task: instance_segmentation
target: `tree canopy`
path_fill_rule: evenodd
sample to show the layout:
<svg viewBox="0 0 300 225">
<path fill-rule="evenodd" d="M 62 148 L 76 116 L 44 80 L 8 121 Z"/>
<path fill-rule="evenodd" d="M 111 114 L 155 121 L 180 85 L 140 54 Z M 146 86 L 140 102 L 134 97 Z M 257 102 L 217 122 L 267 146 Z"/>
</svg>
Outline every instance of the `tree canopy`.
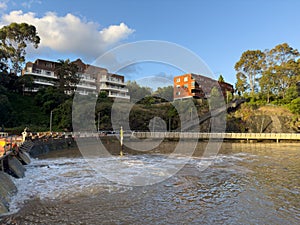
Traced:
<svg viewBox="0 0 300 225">
<path fill-rule="evenodd" d="M 257 77 L 260 73 L 261 75 L 262 67 L 265 58 L 265 54 L 262 51 L 258 50 L 249 50 L 245 52 L 244 52 L 241 57 L 239 61 L 235 64 L 235 69 L 239 74 L 242 73 L 244 74 L 244 78 L 246 78 L 249 85 L 251 94 L 254 94 L 256 86 Z M 238 80 L 238 82 L 242 82 L 240 81 Z"/>
<path fill-rule="evenodd" d="M 37 33 L 35 26 L 24 23 L 12 23 L 9 25 L 5 26 L 0 29 L 0 47 L 2 52 L 1 54 L 2 60 L 4 59 L 9 60 L 11 64 L 11 68 L 16 76 L 20 71 L 21 73 L 22 65 L 25 61 L 26 50 L 27 44 L 31 43 L 35 49 L 37 48 L 40 42 L 40 38 Z"/>
<path fill-rule="evenodd" d="M 59 59 L 61 60 L 58 60 L 59 63 L 56 67 L 55 72 L 58 78 L 57 82 L 57 86 L 61 92 L 73 92 L 80 79 L 77 73 L 78 72 L 78 68 L 76 64 L 72 63 L 69 59 L 65 60 Z"/>
<path fill-rule="evenodd" d="M 271 49 L 267 49 L 263 51 L 259 50 L 249 50 L 243 53 L 239 61 L 235 65 L 237 81 L 236 82 L 236 91 L 241 94 L 247 94 L 250 89 L 250 96 L 256 94 L 257 98 L 268 103 L 273 102 L 277 104 L 286 104 L 292 102 L 297 96 L 297 89 L 296 85 L 300 80 L 300 55 L 297 49 L 293 48 L 286 43 L 277 45 Z"/>
</svg>

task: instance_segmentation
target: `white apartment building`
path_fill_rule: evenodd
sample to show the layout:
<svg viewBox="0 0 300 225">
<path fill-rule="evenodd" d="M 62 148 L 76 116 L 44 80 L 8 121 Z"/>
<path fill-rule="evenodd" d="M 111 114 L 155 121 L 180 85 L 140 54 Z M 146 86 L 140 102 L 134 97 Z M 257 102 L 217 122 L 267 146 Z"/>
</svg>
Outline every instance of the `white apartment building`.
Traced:
<svg viewBox="0 0 300 225">
<path fill-rule="evenodd" d="M 73 62 L 78 66 L 78 74 L 81 78 L 79 82 L 76 87 L 76 91 L 83 95 L 93 94 L 97 95 L 101 91 L 106 91 L 109 97 L 116 97 L 126 99 L 130 99 L 126 85 L 124 81 L 124 76 L 109 73 L 105 68 L 98 67 L 89 65 L 84 63 L 79 59 Z M 42 88 L 54 86 L 58 79 L 55 73 L 55 67 L 60 63 L 41 59 L 37 59 L 34 63 L 28 62 L 22 72 L 22 76 L 31 76 L 33 81 L 33 86 L 24 88 L 24 92 L 36 92 Z"/>
</svg>

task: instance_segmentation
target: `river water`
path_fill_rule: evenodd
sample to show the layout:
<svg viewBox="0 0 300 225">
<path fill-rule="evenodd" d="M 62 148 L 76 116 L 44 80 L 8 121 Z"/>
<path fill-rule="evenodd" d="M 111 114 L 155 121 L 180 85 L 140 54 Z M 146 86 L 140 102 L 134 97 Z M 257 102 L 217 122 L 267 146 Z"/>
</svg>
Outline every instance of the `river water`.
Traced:
<svg viewBox="0 0 300 225">
<path fill-rule="evenodd" d="M 31 164 L 27 166 L 26 178 L 13 180 L 18 187 L 18 194 L 14 197 L 10 207 L 12 214 L 0 219 L 0 223 L 7 224 L 300 224 L 300 144 L 288 143 L 273 144 L 253 143 L 223 143 L 221 149 L 216 157 L 205 157 L 195 154 L 178 173 L 160 183 L 144 186 L 131 186 L 115 183 L 95 172 L 86 162 L 77 150 L 66 150 L 58 152 L 53 152 L 45 157 L 34 159 Z M 127 154 L 121 159 L 127 164 L 126 173 L 130 176 L 141 170 L 155 170 L 155 162 L 160 160 L 165 154 L 145 154 L 137 155 Z M 120 156 L 112 156 L 108 158 L 99 158 L 97 163 L 109 168 L 114 166 L 114 158 Z M 175 165 L 182 159 L 178 156 L 171 159 L 171 164 Z M 207 163 L 211 165 L 202 172 L 201 166 Z M 200 143 L 198 151 L 202 147 Z"/>
</svg>

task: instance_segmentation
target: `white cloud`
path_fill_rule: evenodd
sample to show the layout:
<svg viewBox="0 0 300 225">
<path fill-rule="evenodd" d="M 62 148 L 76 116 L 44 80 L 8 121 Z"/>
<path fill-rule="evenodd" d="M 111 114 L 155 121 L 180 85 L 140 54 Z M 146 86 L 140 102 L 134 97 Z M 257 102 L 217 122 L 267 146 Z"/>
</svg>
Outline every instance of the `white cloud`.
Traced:
<svg viewBox="0 0 300 225">
<path fill-rule="evenodd" d="M 108 49 L 107 48 L 112 46 L 125 39 L 135 31 L 125 24 L 121 23 L 118 25 L 112 25 L 101 30 L 99 28 L 99 24 L 92 22 L 85 22 L 78 17 L 71 14 L 70 13 L 62 17 L 58 16 L 54 12 L 49 12 L 42 17 L 38 18 L 34 12 L 24 13 L 21 11 L 13 11 L 8 14 L 3 15 L 0 22 L 0 26 L 6 25 L 15 22 L 19 23 L 24 22 L 35 26 L 41 39 L 41 42 L 38 51 L 42 51 L 46 49 L 51 49 L 63 54 L 69 54 L 78 55 L 78 57 L 89 58 L 98 56 Z"/>
</svg>

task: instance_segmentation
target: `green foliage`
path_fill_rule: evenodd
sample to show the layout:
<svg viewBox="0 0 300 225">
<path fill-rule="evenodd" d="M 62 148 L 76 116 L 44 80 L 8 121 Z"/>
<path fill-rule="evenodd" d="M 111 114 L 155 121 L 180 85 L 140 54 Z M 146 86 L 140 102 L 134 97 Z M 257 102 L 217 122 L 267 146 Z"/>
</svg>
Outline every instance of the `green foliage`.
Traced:
<svg viewBox="0 0 300 225">
<path fill-rule="evenodd" d="M 155 98 L 152 96 L 145 96 L 144 98 L 139 101 L 138 100 L 138 104 L 143 104 L 149 107 L 156 102 Z"/>
<path fill-rule="evenodd" d="M 160 87 L 153 93 L 153 97 L 154 96 L 160 97 L 160 98 L 165 100 L 165 101 L 169 102 L 173 101 L 173 86 L 169 86 L 165 87 L 161 87 L 163 88 Z"/>
<path fill-rule="evenodd" d="M 52 110 L 59 106 L 61 104 L 70 97 L 63 92 L 62 93 L 59 89 L 51 87 L 50 87 L 43 89 L 39 90 L 34 99 L 37 106 L 40 106 L 44 112 L 48 114 Z"/>
<path fill-rule="evenodd" d="M 32 43 L 35 48 L 37 48 L 39 43 L 40 43 L 40 39 L 38 35 L 35 27 L 26 23 L 11 23 L 10 25 L 4 26 L 0 29 L 0 38 L 1 46 L 0 44 L 1 51 L 5 52 L 5 54 L 12 65 L 12 69 L 16 75 L 21 71 L 22 65 L 25 61 L 26 49 L 28 43 Z"/>
<path fill-rule="evenodd" d="M 297 94 L 297 89 L 295 85 L 300 79 L 300 55 L 297 49 L 294 49 L 287 44 L 283 43 L 276 46 L 270 50 L 266 50 L 262 53 L 261 51 L 247 51 L 243 53 L 240 60 L 236 63 L 235 68 L 238 72 L 237 74 L 236 91 L 241 95 L 242 93 L 244 97 L 249 99 L 251 103 L 260 105 L 269 103 L 279 105 L 288 105 L 293 100 L 298 97 Z M 250 95 L 247 91 L 250 86 Z"/>
<path fill-rule="evenodd" d="M 128 81 L 127 84 L 127 88 L 129 89 L 129 93 L 131 101 L 131 102 L 135 102 L 140 100 L 147 96 L 151 95 L 151 89 L 148 87 L 142 87 L 135 82 L 137 81 L 130 82 L 132 81 Z"/>
<path fill-rule="evenodd" d="M 247 82 L 247 78 L 243 73 L 239 72 L 236 75 L 237 82 L 236 82 L 235 86 L 236 92 L 237 92 L 239 96 L 245 93 L 249 88 L 249 84 Z"/>
<path fill-rule="evenodd" d="M 291 103 L 289 105 L 290 110 L 294 113 L 300 115 L 300 97 L 297 98 L 291 101 Z"/>
<path fill-rule="evenodd" d="M 3 94 L 1 94 L 1 90 L 0 91 L 0 127 L 2 124 L 6 124 L 10 119 L 11 114 L 12 110 L 12 109 L 11 105 L 7 96 Z M 1 89 L 1 85 L 0 88 Z"/>
<path fill-rule="evenodd" d="M 100 91 L 99 96 L 98 94 L 98 99 L 102 99 L 101 100 L 109 98 L 108 97 L 108 95 L 106 91 Z"/>
<path fill-rule="evenodd" d="M 219 82 L 225 82 L 224 77 L 221 75 L 223 74 L 221 74 L 218 79 Z"/>
<path fill-rule="evenodd" d="M 72 131 L 72 99 L 68 99 L 60 105 L 54 110 L 53 111 L 53 120 L 54 130 L 61 130 L 68 131 Z"/>
<path fill-rule="evenodd" d="M 246 78 L 247 78 L 251 93 L 253 94 L 255 91 L 256 84 L 257 80 L 256 81 L 257 76 L 261 73 L 265 55 L 262 51 L 258 50 L 249 50 L 245 52 L 244 52 L 241 57 L 239 61 L 235 64 L 235 70 L 239 73 L 243 73 Z"/>
<path fill-rule="evenodd" d="M 65 60 L 60 59 L 59 61 L 58 59 L 59 64 L 56 67 L 55 72 L 58 78 L 56 86 L 57 86 L 60 92 L 67 93 L 72 93 L 75 89 L 75 88 L 78 83 L 80 79 L 77 73 L 78 72 L 78 68 L 76 64 L 72 63 L 71 63 L 69 59 Z"/>
</svg>

